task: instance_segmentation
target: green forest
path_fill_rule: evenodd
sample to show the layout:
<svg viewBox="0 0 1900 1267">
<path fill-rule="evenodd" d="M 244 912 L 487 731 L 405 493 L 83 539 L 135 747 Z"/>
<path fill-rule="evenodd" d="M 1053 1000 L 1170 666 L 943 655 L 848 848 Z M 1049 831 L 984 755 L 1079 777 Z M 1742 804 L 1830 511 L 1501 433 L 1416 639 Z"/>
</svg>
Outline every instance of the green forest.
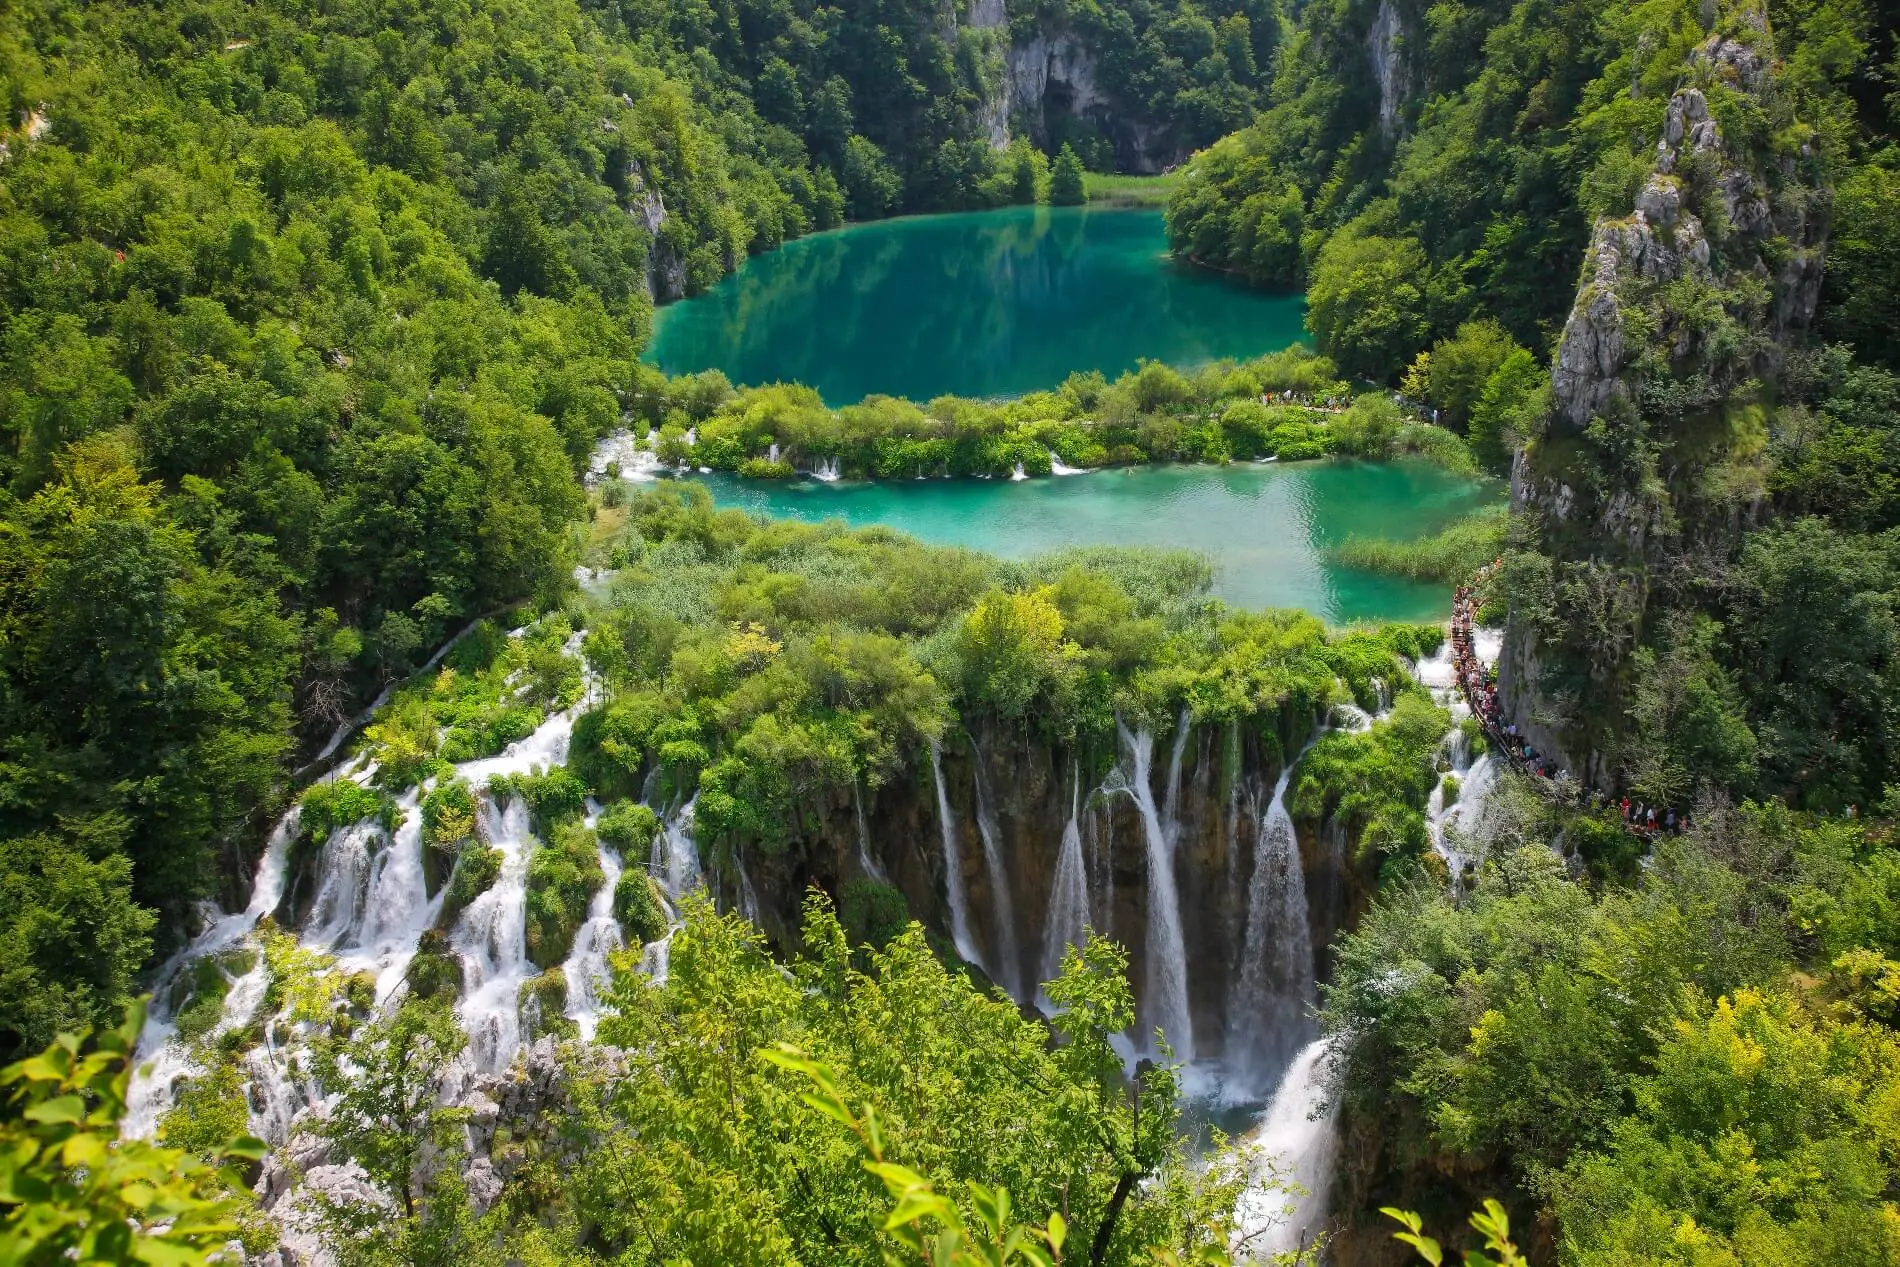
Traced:
<svg viewBox="0 0 1900 1267">
<path fill-rule="evenodd" d="M 887 875 L 866 846 L 866 806 L 920 858 L 952 839 L 943 761 L 975 774 L 966 852 L 994 847 L 980 746 L 1065 789 L 1111 788 L 1145 736 L 1170 832 L 1183 759 L 1221 802 L 1282 786 L 1295 873 L 1336 847 L 1340 892 L 1295 1011 L 1329 1046 L 1322 1100 L 1338 1145 L 1325 1224 L 1276 1263 L 1525 1262 L 1585 1267 L 1900 1264 L 1900 612 L 1900 14 L 1889 0 L 1308 0 L 1039 0 L 821 5 L 789 0 L 26 3 L 0 13 L 0 1054 L 0 1241 L 0 1261 L 190 1264 L 320 1244 L 339 1264 L 1218 1263 L 1257 1261 L 1245 1207 L 1313 1196 L 1211 1122 L 1169 1034 L 1144 1047 L 1157 971 L 1149 927 L 1094 930 L 1012 990 L 988 913 L 968 941 L 953 872 Z M 664 374 L 642 362 L 656 311 L 804 234 L 891 215 L 1118 198 L 1162 197 L 1177 262 L 1304 298 L 1310 344 L 1242 361 L 1079 374 L 1017 399 L 825 402 L 810 387 Z M 718 510 L 699 484 L 589 470 L 601 440 L 626 430 L 664 466 L 783 481 L 823 463 L 847 478 L 994 477 L 1152 464 L 1422 459 L 1510 488 L 1510 502 L 1420 541 L 1346 540 L 1330 556 L 1392 577 L 1479 585 L 1508 733 L 1564 770 L 1469 779 L 1488 742 L 1425 678 L 1445 636 L 1434 624 L 1329 628 L 1311 615 L 1223 604 L 1210 561 L 1183 552 L 1082 548 L 1024 559 Z M 349 841 L 384 871 L 411 839 L 428 916 L 388 973 L 297 927 L 343 900 L 314 890 Z M 521 1048 L 499 1083 L 480 1083 L 469 918 L 517 891 L 526 974 L 502 1001 Z M 239 913 L 281 824 L 286 898 L 203 957 L 175 961 L 217 908 Z M 455 767 L 500 758 L 570 718 L 561 760 L 471 783 Z M 1680 812 L 1681 832 L 1627 831 L 1620 799 Z M 606 925 L 610 980 L 568 975 Z M 141 1088 L 176 1055 L 160 1113 Z"/>
</svg>

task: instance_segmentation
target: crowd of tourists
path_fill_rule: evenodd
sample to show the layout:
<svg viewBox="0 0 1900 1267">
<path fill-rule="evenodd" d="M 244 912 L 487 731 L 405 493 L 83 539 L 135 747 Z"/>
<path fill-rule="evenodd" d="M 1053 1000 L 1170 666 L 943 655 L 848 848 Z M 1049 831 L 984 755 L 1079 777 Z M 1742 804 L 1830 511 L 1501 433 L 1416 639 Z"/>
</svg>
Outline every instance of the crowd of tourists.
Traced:
<svg viewBox="0 0 1900 1267">
<path fill-rule="evenodd" d="M 1545 795 L 1592 808 L 1615 807 L 1626 829 L 1649 838 L 1660 832 L 1678 833 L 1688 825 L 1688 816 L 1668 807 L 1650 805 L 1625 795 L 1614 799 L 1572 777 L 1552 756 L 1539 752 L 1513 722 L 1505 722 L 1499 705 L 1496 675 L 1477 653 L 1474 631 L 1475 614 L 1482 588 L 1493 579 L 1503 560 L 1495 560 L 1478 571 L 1471 585 L 1460 585 L 1455 589 L 1450 636 L 1455 679 L 1492 752 L 1531 779 Z"/>
</svg>

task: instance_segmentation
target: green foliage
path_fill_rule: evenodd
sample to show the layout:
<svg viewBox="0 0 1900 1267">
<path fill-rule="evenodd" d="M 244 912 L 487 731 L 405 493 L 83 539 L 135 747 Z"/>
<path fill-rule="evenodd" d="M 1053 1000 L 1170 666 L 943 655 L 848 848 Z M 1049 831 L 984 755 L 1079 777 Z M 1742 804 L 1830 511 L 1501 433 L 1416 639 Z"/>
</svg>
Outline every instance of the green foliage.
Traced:
<svg viewBox="0 0 1900 1267">
<path fill-rule="evenodd" d="M 341 1046 L 318 1049 L 315 1070 L 324 1087 L 340 1094 L 320 1127 L 341 1157 L 353 1161 L 409 1215 L 415 1212 L 417 1166 L 426 1149 L 442 1145 L 441 1132 L 452 1124 L 453 1114 L 436 1103 L 436 1076 L 465 1046 L 466 1037 L 447 1003 L 408 999 L 389 1016 L 362 1027 Z"/>
<path fill-rule="evenodd" d="M 1149 361 L 1109 383 L 1096 373 L 1072 375 L 1056 389 L 1000 401 L 942 397 L 925 405 L 883 396 L 832 411 L 809 388 L 780 384 L 748 389 L 717 402 L 698 426 L 695 445 L 662 427 L 661 458 L 671 464 L 698 466 L 760 478 L 781 478 L 793 471 L 835 461 L 845 474 L 890 479 L 924 476 L 1007 476 L 1020 464 L 1026 475 L 1048 475 L 1051 453 L 1069 465 L 1086 467 L 1169 460 L 1224 462 L 1234 458 L 1310 459 L 1334 451 L 1327 413 L 1314 404 L 1346 396 L 1333 362 L 1298 345 L 1246 362 L 1215 362 L 1188 373 Z M 1410 446 L 1459 470 L 1470 469 L 1468 457 L 1427 444 Z"/>
<path fill-rule="evenodd" d="M 1428 331 L 1425 286 L 1428 263 L 1422 251 L 1409 240 L 1349 229 L 1332 236 L 1316 257 L 1307 288 L 1308 324 L 1321 351 L 1350 376 L 1382 383 L 1391 383 L 1423 342 Z"/>
<path fill-rule="evenodd" d="M 379 789 L 346 778 L 323 780 L 312 784 L 299 799 L 299 838 L 302 845 L 310 849 L 321 848 L 335 831 L 368 820 L 378 820 L 387 831 L 395 827 L 397 810 L 392 799 Z M 425 832 L 428 810 L 425 805 Z"/>
<path fill-rule="evenodd" d="M 130 993 L 150 947 L 155 914 L 132 900 L 132 861 L 114 849 L 124 829 L 97 836 L 100 828 L 113 826 L 109 820 L 88 824 L 98 846 L 51 831 L 9 837 L 0 832 L 0 909 L 9 913 L 0 923 L 0 1055 L 16 1055 L 51 1041 L 59 1033 L 111 1020 Z"/>
<path fill-rule="evenodd" d="M 614 895 L 614 914 L 625 932 L 639 945 L 645 945 L 664 937 L 667 927 L 666 913 L 654 879 L 639 865 L 627 867 L 616 884 Z"/>
<path fill-rule="evenodd" d="M 546 971 L 567 959 L 576 934 L 586 920 L 589 900 L 604 882 L 594 831 L 569 820 L 556 826 L 548 840 L 531 853 L 527 864 L 525 905 L 527 953 L 531 961 Z"/>
<path fill-rule="evenodd" d="M 852 945 L 882 950 L 910 924 L 908 906 L 901 891 L 890 885 L 867 879 L 853 879 L 844 884 L 839 904 L 839 919 Z"/>
<path fill-rule="evenodd" d="M 1055 205 L 1081 205 L 1086 199 L 1083 164 L 1070 145 L 1065 143 L 1053 164 L 1049 201 Z"/>
<path fill-rule="evenodd" d="M 1346 566 L 1422 580 L 1456 583 L 1468 581 L 1477 570 L 1502 555 L 1507 525 L 1507 509 L 1501 506 L 1474 513 L 1432 535 L 1412 542 L 1372 538 L 1351 538 L 1330 551 L 1332 558 Z"/>
<path fill-rule="evenodd" d="M 1192 1164 L 1177 1133 L 1177 1088 L 1170 1069 L 1143 1066 L 1137 1098 L 1124 1086 L 1110 1037 L 1133 1020 L 1124 953 L 1096 937 L 1049 990 L 1062 1009 L 1061 1038 L 942 966 L 914 924 L 857 968 L 847 934 L 820 898 L 808 903 L 800 956 L 785 971 L 766 954 L 758 932 L 736 916 L 719 917 L 703 900 L 689 899 L 663 984 L 633 971 L 616 975 L 601 1036 L 629 1053 L 625 1073 L 608 1083 L 586 1084 L 578 1123 L 598 1142 L 578 1159 L 566 1190 L 575 1214 L 611 1253 L 624 1244 L 659 1257 L 746 1264 L 787 1261 L 876 1262 L 913 1232 L 949 1252 L 951 1226 L 981 1243 L 1013 1222 L 1007 1209 L 1063 1210 L 1067 1241 L 1110 1265 L 1150 1261 L 1147 1246 L 1170 1249 L 1184 1258 L 1226 1244 L 1236 1186 L 1229 1168 Z M 883 1163 L 909 1172 L 872 1174 L 863 1166 L 871 1116 Z M 914 1200 L 895 1207 L 887 1176 Z"/>
<path fill-rule="evenodd" d="M 1682 1248 L 1647 1259 L 1658 1262 L 1732 1260 L 1798 1264 L 1881 1263 L 1900 1255 L 1900 1231 L 1884 1198 L 1893 1173 L 1896 1127 L 1886 1107 L 1900 1088 L 1900 1042 L 1886 1026 L 1837 1022 L 1782 993 L 1745 989 L 1712 1004 L 1693 999 L 1670 1028 L 1649 1074 L 1634 1085 L 1635 1111 L 1617 1123 L 1604 1150 L 1573 1160 L 1558 1185 L 1555 1205 L 1569 1232 L 1570 1251 L 1579 1264 L 1613 1264 L 1673 1243 Z"/>
<path fill-rule="evenodd" d="M 501 849 L 476 845 L 460 849 L 444 890 L 441 919 L 444 924 L 452 922 L 457 915 L 494 884 L 506 857 Z"/>
<path fill-rule="evenodd" d="M 621 801 L 608 806 L 598 817 L 596 829 L 599 837 L 629 859 L 638 859 L 648 852 L 661 828 L 658 816 L 647 806 L 631 801 Z"/>
<path fill-rule="evenodd" d="M 1428 851 L 1430 843 L 1422 811 L 1439 778 L 1433 759 L 1450 722 L 1448 713 L 1434 705 L 1422 690 L 1401 691 L 1388 714 L 1361 733 L 1336 732 L 1322 737 L 1301 762 L 1295 774 L 1291 811 L 1298 817 L 1317 820 L 1329 817 L 1356 832 L 1360 852 L 1387 855 L 1386 868 L 1402 872 L 1404 862 Z"/>
<path fill-rule="evenodd" d="M 474 792 L 464 780 L 457 778 L 438 783 L 421 801 L 424 874 L 431 892 L 440 885 L 442 877 L 452 870 L 463 849 L 479 840 L 478 807 Z"/>
<path fill-rule="evenodd" d="M 237 1233 L 238 1202 L 227 1194 L 242 1187 L 236 1176 L 213 1169 L 218 1162 L 262 1158 L 264 1145 L 246 1136 L 207 1142 L 210 1163 L 183 1150 L 118 1138 L 144 1008 L 134 1005 L 121 1028 L 93 1036 L 87 1031 L 64 1034 L 41 1054 L 0 1070 L 0 1084 L 10 1088 L 7 1113 L 0 1129 L 0 1258 L 17 1263 L 159 1263 L 189 1265 L 209 1263 Z"/>
</svg>

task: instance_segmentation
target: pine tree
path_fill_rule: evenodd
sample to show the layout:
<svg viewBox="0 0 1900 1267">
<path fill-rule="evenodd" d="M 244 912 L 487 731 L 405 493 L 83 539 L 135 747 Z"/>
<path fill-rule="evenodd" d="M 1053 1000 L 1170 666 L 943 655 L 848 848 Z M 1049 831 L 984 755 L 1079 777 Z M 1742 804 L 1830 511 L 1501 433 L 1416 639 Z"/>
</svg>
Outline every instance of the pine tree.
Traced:
<svg viewBox="0 0 1900 1267">
<path fill-rule="evenodd" d="M 1052 168 L 1051 191 L 1051 202 L 1056 205 L 1080 205 L 1085 201 L 1084 170 L 1081 161 L 1069 144 L 1065 142 Z"/>
</svg>

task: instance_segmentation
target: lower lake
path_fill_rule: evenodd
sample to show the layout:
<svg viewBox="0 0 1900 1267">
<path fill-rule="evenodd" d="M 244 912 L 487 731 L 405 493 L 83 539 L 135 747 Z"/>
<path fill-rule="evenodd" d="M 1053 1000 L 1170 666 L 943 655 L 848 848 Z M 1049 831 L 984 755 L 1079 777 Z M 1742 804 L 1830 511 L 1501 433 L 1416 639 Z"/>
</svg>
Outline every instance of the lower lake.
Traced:
<svg viewBox="0 0 1900 1267">
<path fill-rule="evenodd" d="M 1287 347 L 1303 338 L 1304 299 L 1255 291 L 1168 258 L 1162 213 L 1153 207 L 1019 207 L 992 211 L 891 219 L 812 235 L 751 259 L 704 294 L 660 308 L 646 358 L 670 374 L 720 369 L 736 384 L 803 382 L 836 407 L 878 392 L 923 401 L 945 393 L 984 398 L 1054 387 L 1073 371 L 1099 370 L 1112 378 L 1146 358 L 1182 366 L 1224 357 L 1247 358 Z"/>
<path fill-rule="evenodd" d="M 1448 587 L 1342 567 L 1329 560 L 1327 550 L 1353 536 L 1413 539 L 1435 532 L 1466 513 L 1502 499 L 1502 485 L 1465 479 L 1418 459 L 1380 463 L 1336 460 L 1288 464 L 1142 466 L 1031 480 L 932 480 L 850 483 L 748 481 L 726 476 L 700 476 L 720 505 L 778 517 L 887 525 L 929 543 L 972 547 L 1013 559 L 1076 545 L 1166 546 L 1205 554 L 1216 567 L 1215 592 L 1232 606 L 1301 608 L 1334 625 L 1377 620 L 1446 620 L 1450 596 Z"/>
</svg>

